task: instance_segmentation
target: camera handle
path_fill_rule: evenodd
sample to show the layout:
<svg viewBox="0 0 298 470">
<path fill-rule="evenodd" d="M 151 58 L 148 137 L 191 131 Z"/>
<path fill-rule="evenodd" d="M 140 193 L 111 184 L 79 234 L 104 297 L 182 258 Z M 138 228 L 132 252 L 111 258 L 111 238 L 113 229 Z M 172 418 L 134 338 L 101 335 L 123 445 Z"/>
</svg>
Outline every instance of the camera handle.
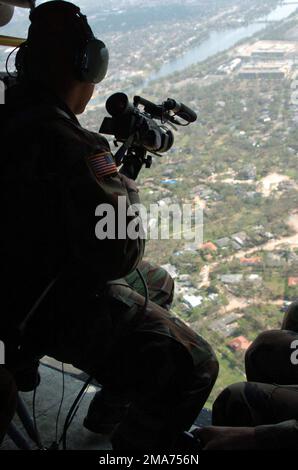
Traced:
<svg viewBox="0 0 298 470">
<path fill-rule="evenodd" d="M 147 150 L 143 148 L 139 147 L 132 147 L 130 146 L 134 139 L 134 136 L 132 136 L 127 142 L 122 145 L 115 155 L 115 160 L 118 167 L 122 164 L 120 171 L 120 173 L 134 180 L 136 180 L 143 166 L 147 168 L 151 168 L 152 162 L 152 156 L 147 154 Z"/>
<path fill-rule="evenodd" d="M 152 164 L 152 157 L 147 155 L 147 151 L 142 148 L 132 148 L 128 150 L 128 151 L 123 160 L 123 164 L 120 173 L 134 180 L 136 180 L 143 166 L 150 168 Z"/>
</svg>

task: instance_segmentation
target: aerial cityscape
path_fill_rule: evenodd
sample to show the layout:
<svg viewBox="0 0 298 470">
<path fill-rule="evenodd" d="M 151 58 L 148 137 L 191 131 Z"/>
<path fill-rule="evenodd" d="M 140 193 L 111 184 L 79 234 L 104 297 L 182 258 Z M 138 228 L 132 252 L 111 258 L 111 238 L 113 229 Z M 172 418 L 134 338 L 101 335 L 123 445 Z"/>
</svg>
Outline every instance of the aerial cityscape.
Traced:
<svg viewBox="0 0 298 470">
<path fill-rule="evenodd" d="M 198 203 L 204 211 L 204 243 L 198 244 L 173 239 L 166 241 L 147 240 L 146 259 L 164 266 L 176 280 L 176 293 L 173 311 L 213 345 L 220 362 L 220 375 L 209 402 L 228 384 L 244 379 L 243 359 L 245 351 L 260 332 L 269 329 L 279 328 L 285 308 L 298 294 L 298 97 L 295 93 L 298 87 L 298 3 L 275 0 L 224 0 L 220 2 L 214 0 L 102 1 L 99 12 L 97 0 L 85 0 L 79 4 L 86 12 L 97 35 L 108 44 L 111 55 L 111 66 L 106 80 L 99 85 L 85 115 L 80 118 L 83 125 L 97 132 L 105 115 L 105 100 L 116 91 L 126 92 L 129 96 L 140 95 L 159 103 L 170 97 L 189 104 L 198 114 L 198 123 L 175 135 L 175 145 L 165 157 L 155 159 L 151 170 L 144 169 L 138 181 L 143 204 Z M 16 21 L 2 32 L 24 37 L 27 25 L 26 15 L 21 10 Z M 0 63 L 2 71 L 10 49 L 1 50 Z"/>
</svg>

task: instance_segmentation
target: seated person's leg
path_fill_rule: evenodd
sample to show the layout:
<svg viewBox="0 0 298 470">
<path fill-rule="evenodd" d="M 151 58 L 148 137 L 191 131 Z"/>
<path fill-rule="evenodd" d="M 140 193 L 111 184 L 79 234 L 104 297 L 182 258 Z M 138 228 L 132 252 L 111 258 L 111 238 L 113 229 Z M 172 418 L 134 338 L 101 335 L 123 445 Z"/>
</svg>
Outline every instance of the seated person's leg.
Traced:
<svg viewBox="0 0 298 470">
<path fill-rule="evenodd" d="M 142 274 L 148 286 L 150 300 L 164 308 L 169 309 L 172 303 L 174 294 L 174 281 L 168 272 L 159 266 L 150 263 L 146 261 L 142 261 L 138 267 Z M 142 295 L 144 295 L 144 288 L 137 271 L 135 271 L 125 278 L 126 282 L 135 290 Z"/>
<path fill-rule="evenodd" d="M 298 301 L 294 301 L 289 307 L 286 313 L 285 314 L 282 325 L 282 329 L 285 330 L 289 330 L 298 333 Z"/>
<path fill-rule="evenodd" d="M 7 431 L 7 429 L 12 419 L 16 409 L 16 401 L 17 393 L 15 383 L 12 377 L 8 371 L 4 367 L 0 366 L 0 445 Z"/>
<path fill-rule="evenodd" d="M 84 421 L 84 426 L 89 430 L 98 433 L 110 433 L 114 428 L 123 418 L 127 414 L 129 401 L 125 393 L 122 393 L 120 388 L 114 389 L 111 385 L 104 388 L 96 394 L 89 408 L 88 414 Z M 148 287 L 148 291 L 150 300 L 164 308 L 169 309 L 172 303 L 174 294 L 174 282 L 169 273 L 162 268 L 143 260 L 138 267 Z M 126 283 L 134 290 L 144 296 L 144 288 L 143 283 L 138 272 L 135 270 L 123 280 L 114 281 L 117 283 Z"/>
<path fill-rule="evenodd" d="M 125 393 L 123 394 L 119 388 L 116 390 L 111 386 L 107 386 L 96 394 L 89 409 L 88 414 L 84 422 L 85 427 L 89 430 L 98 433 L 110 433 L 114 428 L 127 413 L 129 401 Z M 138 267 L 147 285 L 150 300 L 164 308 L 169 309 L 172 303 L 174 294 L 174 282 L 168 272 L 162 268 L 143 260 Z M 127 283 L 130 287 L 140 294 L 144 296 L 144 288 L 143 283 L 138 272 L 135 270 L 123 280 L 115 281 Z"/>
<path fill-rule="evenodd" d="M 298 419 L 298 385 L 288 386 L 289 387 L 255 383 L 239 383 L 227 387 L 219 396 L 216 400 L 213 406 L 213 425 L 218 426 L 247 427 L 269 424 L 274 424 L 291 419 Z"/>
<path fill-rule="evenodd" d="M 292 345 L 293 341 L 298 340 L 298 334 L 292 331 L 274 330 L 265 332 L 260 334 L 247 351 L 245 359 L 246 374 L 248 382 L 257 382 L 271 384 L 281 384 L 285 385 L 294 384 L 298 384 L 298 367 L 292 363 L 291 356 L 293 352 Z"/>
<path fill-rule="evenodd" d="M 126 382 L 132 393 L 132 403 L 126 417 L 117 429 L 112 441 L 115 449 L 145 449 L 170 448 L 178 437 L 180 432 L 190 427 L 210 394 L 218 373 L 218 364 L 210 346 L 178 319 L 173 317 L 165 310 L 149 301 L 147 313 L 136 328 L 125 339 L 120 354 L 116 355 L 114 370 L 114 380 L 118 379 L 120 388 Z M 139 307 L 144 306 L 144 298 L 132 291 L 131 296 Z"/>
<path fill-rule="evenodd" d="M 217 377 L 218 365 L 213 352 L 208 344 L 194 333 L 185 325 L 156 304 L 149 302 L 148 309 L 144 312 L 144 298 L 129 287 L 112 286 L 99 292 L 95 295 L 83 295 L 79 287 L 74 285 L 69 290 L 62 286 L 60 291 L 56 291 L 54 298 L 48 300 L 48 305 L 43 304 L 43 310 L 37 318 L 32 318 L 27 327 L 27 346 L 40 344 L 41 353 L 72 364 L 93 376 L 104 386 L 124 392 L 127 384 L 134 409 L 140 409 L 140 402 L 145 403 L 142 409 L 148 424 L 146 431 L 142 432 L 143 420 L 139 413 L 128 414 L 127 418 L 131 423 L 131 415 L 136 426 L 140 426 L 139 436 L 141 448 L 158 445 L 162 436 L 168 441 L 173 439 L 182 428 L 192 424 L 207 398 Z M 155 432 L 155 410 L 159 410 L 160 432 Z M 138 444 L 126 437 L 126 445 L 133 449 Z M 178 344 L 179 358 L 168 345 Z M 141 339 L 141 343 L 136 345 L 131 341 L 132 335 Z M 186 374 L 185 362 L 189 363 L 190 374 Z M 121 439 L 125 435 L 120 433 L 118 448 L 121 448 Z M 176 386 L 168 387 L 174 377 Z M 151 441 L 147 441 L 148 433 L 151 437 Z M 180 414 L 174 410 L 181 408 Z M 152 403 L 157 407 L 151 410 Z M 163 343 L 161 349 L 158 339 Z M 152 361 L 151 352 L 156 360 Z M 168 424 L 169 417 L 173 420 Z M 165 435 L 169 430 L 170 436 Z M 159 380 L 152 380 L 156 376 Z M 173 423 L 177 423 L 175 430 Z"/>
<path fill-rule="evenodd" d="M 219 449 L 246 449 L 250 448 L 269 449 L 296 449 L 298 414 L 298 367 L 291 359 L 293 352 L 293 342 L 298 341 L 298 303 L 294 302 L 290 307 L 283 321 L 282 330 L 268 331 L 260 334 L 248 350 L 245 358 L 247 378 L 249 382 L 231 385 L 220 394 L 213 406 L 213 428 L 207 428 L 197 432 L 199 438 L 205 440 L 206 448 Z"/>
<path fill-rule="evenodd" d="M 132 401 L 126 417 L 121 423 L 112 437 L 113 446 L 115 450 L 173 450 L 176 442 L 182 432 L 189 429 L 201 410 L 211 391 L 217 376 L 218 365 L 210 349 L 198 337 L 197 348 L 193 346 L 194 354 L 202 355 L 202 362 L 195 366 L 191 357 L 183 346 L 171 338 L 153 333 L 149 334 L 144 332 L 135 335 L 123 349 L 126 355 L 121 362 L 121 368 L 123 372 L 115 375 L 120 379 L 119 388 L 126 379 L 127 388 L 131 388 Z"/>
</svg>

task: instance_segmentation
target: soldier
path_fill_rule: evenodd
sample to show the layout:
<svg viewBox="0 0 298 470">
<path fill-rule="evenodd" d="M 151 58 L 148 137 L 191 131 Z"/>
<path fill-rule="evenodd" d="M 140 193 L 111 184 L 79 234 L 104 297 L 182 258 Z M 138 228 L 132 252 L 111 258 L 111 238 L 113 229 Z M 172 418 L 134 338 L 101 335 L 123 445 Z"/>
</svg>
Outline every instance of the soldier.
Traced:
<svg viewBox="0 0 298 470">
<path fill-rule="evenodd" d="M 62 362 L 70 363 L 91 375 L 103 386 L 103 391 L 95 396 L 85 421 L 85 426 L 97 432 L 114 431 L 112 441 L 115 449 L 146 449 L 171 448 L 177 444 L 180 433 L 190 427 L 209 395 L 218 374 L 218 363 L 210 346 L 168 311 L 173 295 L 173 281 L 166 272 L 143 261 L 144 241 L 141 237 L 134 239 L 98 240 L 95 235 L 95 209 L 100 204 L 108 204 L 114 208 L 118 221 L 118 197 L 125 197 L 127 208 L 140 200 L 136 183 L 118 172 L 108 142 L 104 137 L 82 128 L 76 116 L 83 112 L 93 93 L 95 84 L 103 79 L 107 66 L 107 52 L 104 45 L 95 39 L 86 19 L 77 7 L 65 1 L 57 0 L 40 5 L 32 13 L 28 39 L 16 58 L 20 84 L 7 91 L 5 125 L 1 140 L 7 151 L 1 161 L 1 263 L 3 274 L 2 310 L 5 314 L 6 341 L 22 325 L 21 349 L 22 365 L 30 373 L 33 359 L 48 355 Z M 143 283 L 136 269 L 142 272 L 148 284 L 149 302 L 145 299 Z M 126 223 L 141 223 L 137 216 L 129 216 Z M 19 363 L 11 360 L 13 370 L 19 373 Z"/>
<path fill-rule="evenodd" d="M 268 331 L 260 334 L 248 350 L 245 358 L 246 372 L 248 382 L 236 384 L 229 387 L 222 392 L 213 405 L 213 427 L 206 428 L 195 432 L 207 449 L 212 450 L 231 449 L 288 449 L 297 450 L 298 446 L 298 366 L 297 361 L 293 359 L 294 347 L 298 347 L 298 302 L 293 302 L 289 308 L 284 318 L 281 330 Z"/>
</svg>

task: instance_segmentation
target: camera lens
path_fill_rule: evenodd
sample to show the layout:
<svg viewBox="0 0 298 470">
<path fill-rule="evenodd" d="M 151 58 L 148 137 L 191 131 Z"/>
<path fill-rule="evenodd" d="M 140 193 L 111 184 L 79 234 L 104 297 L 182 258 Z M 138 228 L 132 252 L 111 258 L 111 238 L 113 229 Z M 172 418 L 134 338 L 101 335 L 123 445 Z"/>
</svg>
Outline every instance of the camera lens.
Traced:
<svg viewBox="0 0 298 470">
<path fill-rule="evenodd" d="M 124 114 L 129 108 L 129 100 L 126 94 L 122 93 L 115 93 L 107 100 L 106 105 L 107 112 L 112 116 L 118 116 Z"/>
</svg>

